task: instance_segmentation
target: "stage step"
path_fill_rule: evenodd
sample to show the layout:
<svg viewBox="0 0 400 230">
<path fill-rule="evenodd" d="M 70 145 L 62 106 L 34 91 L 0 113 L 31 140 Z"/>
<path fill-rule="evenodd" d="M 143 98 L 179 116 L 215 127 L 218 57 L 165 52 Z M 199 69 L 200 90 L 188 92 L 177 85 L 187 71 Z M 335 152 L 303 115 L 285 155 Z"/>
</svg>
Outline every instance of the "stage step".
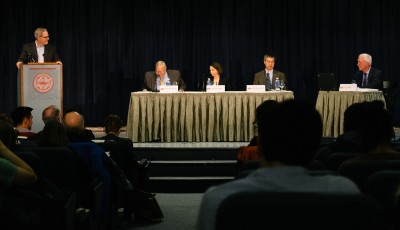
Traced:
<svg viewBox="0 0 400 230">
<path fill-rule="evenodd" d="M 149 148 L 135 147 L 135 153 L 138 159 L 142 159 L 145 158 L 149 159 L 153 161 L 172 160 L 180 160 L 178 161 L 187 160 L 235 160 L 239 148 L 177 148 Z"/>
<path fill-rule="evenodd" d="M 201 193 L 211 186 L 227 182 L 233 179 L 236 173 L 236 158 L 238 150 L 240 144 L 218 143 L 214 143 L 215 146 L 205 146 L 204 144 L 192 143 L 185 143 L 181 145 L 175 144 L 170 144 L 156 143 L 146 146 L 134 143 L 135 153 L 138 159 L 147 158 L 151 163 L 148 171 L 150 176 L 150 181 L 149 186 L 151 191 L 157 193 Z"/>
<path fill-rule="evenodd" d="M 161 193 L 202 193 L 206 191 L 209 187 L 217 185 L 231 181 L 234 177 L 224 177 L 215 176 L 211 177 L 150 177 L 150 188 L 152 192 Z"/>
<path fill-rule="evenodd" d="M 154 177 L 167 177 L 171 176 L 180 177 L 178 176 L 185 177 L 220 176 L 234 176 L 236 171 L 236 160 L 196 160 L 190 161 L 186 160 L 182 161 L 172 160 L 174 161 L 151 161 L 150 175 Z"/>
</svg>

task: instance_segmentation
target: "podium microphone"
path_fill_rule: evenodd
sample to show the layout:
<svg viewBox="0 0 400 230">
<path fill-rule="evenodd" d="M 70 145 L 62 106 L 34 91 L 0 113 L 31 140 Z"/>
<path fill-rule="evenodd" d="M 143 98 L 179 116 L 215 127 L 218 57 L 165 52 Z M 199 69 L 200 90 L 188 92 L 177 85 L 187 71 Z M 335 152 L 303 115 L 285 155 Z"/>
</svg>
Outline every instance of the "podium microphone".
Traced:
<svg viewBox="0 0 400 230">
<path fill-rule="evenodd" d="M 36 62 L 34 58 L 28 51 L 24 50 L 24 52 L 25 52 L 27 57 L 26 58 L 24 62 L 25 65 L 28 61 L 32 62 Z"/>
</svg>

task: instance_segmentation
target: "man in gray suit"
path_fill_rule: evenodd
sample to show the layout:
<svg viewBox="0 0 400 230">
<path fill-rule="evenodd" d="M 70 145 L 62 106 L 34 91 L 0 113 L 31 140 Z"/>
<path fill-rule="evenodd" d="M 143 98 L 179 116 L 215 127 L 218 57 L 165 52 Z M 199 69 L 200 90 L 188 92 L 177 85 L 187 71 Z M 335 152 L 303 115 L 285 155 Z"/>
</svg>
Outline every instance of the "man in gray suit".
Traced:
<svg viewBox="0 0 400 230">
<path fill-rule="evenodd" d="M 275 89 L 275 81 L 277 78 L 286 85 L 287 84 L 285 76 L 285 74 L 279 71 L 274 69 L 275 61 L 275 56 L 272 54 L 268 54 L 264 55 L 264 61 L 265 69 L 261 71 L 256 73 L 255 76 L 253 83 L 255 85 L 266 85 L 266 91 L 269 91 Z M 268 77 L 269 79 L 266 78 Z"/>
<path fill-rule="evenodd" d="M 184 81 L 181 79 L 179 70 L 167 70 L 167 67 L 164 61 L 158 61 L 155 65 L 155 71 L 152 71 L 146 72 L 144 82 L 142 87 L 143 91 L 160 91 L 160 85 L 164 85 L 168 84 L 168 82 L 172 85 L 178 85 L 179 92 L 180 91 L 184 91 L 186 88 Z"/>
<path fill-rule="evenodd" d="M 58 64 L 62 64 L 61 60 L 58 55 L 56 48 L 54 45 L 49 44 L 49 40 L 50 38 L 48 32 L 46 28 L 37 28 L 34 33 L 36 41 L 24 44 L 20 55 L 16 64 L 17 68 L 20 69 L 22 63 L 33 62 L 43 63 L 44 62 L 55 62 Z"/>
</svg>

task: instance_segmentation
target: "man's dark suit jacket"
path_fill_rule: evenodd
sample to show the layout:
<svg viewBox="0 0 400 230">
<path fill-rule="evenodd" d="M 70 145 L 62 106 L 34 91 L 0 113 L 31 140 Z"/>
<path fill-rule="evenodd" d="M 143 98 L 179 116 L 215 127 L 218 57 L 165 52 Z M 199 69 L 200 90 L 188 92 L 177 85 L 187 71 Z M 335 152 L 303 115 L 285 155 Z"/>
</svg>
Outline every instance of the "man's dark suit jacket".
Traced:
<svg viewBox="0 0 400 230">
<path fill-rule="evenodd" d="M 373 67 L 372 66 L 368 75 L 368 84 L 363 87 L 362 85 L 363 77 L 363 73 L 362 71 L 358 71 L 354 74 L 353 79 L 354 80 L 356 81 L 358 87 L 363 88 L 382 89 L 383 85 L 382 75 L 382 71 L 379 70 Z"/>
<path fill-rule="evenodd" d="M 148 71 L 147 73 L 146 71 L 144 82 L 142 88 L 143 89 L 145 89 L 149 91 L 156 91 L 156 84 L 157 76 L 155 73 L 155 71 Z M 178 89 L 181 90 L 185 90 L 186 88 L 186 86 L 184 82 L 180 76 L 180 71 L 178 70 L 167 70 L 167 73 L 171 83 L 176 82 L 178 83 Z"/>
<path fill-rule="evenodd" d="M 265 70 L 263 70 L 261 71 L 256 73 L 255 76 L 253 83 L 255 85 L 266 85 L 266 74 Z M 282 81 L 283 80 L 285 84 L 285 88 L 287 88 L 287 82 L 285 76 L 285 74 L 279 71 L 274 69 L 273 71 L 272 82 L 272 89 L 275 89 L 275 81 L 279 76 L 280 81 Z"/>
<path fill-rule="evenodd" d="M 233 87 L 231 82 L 229 78 L 225 76 L 221 75 L 219 81 L 220 82 L 217 84 L 221 85 L 225 85 L 225 91 L 229 91 L 232 90 L 232 86 Z M 210 80 L 213 81 L 214 81 L 213 77 L 211 76 L 210 75 Z"/>
<path fill-rule="evenodd" d="M 124 138 L 119 137 L 113 134 L 108 134 L 105 136 L 101 137 L 101 139 L 106 140 L 110 140 L 114 141 L 118 144 L 119 150 L 119 160 L 116 160 L 117 163 L 121 168 L 128 179 L 134 186 L 138 186 L 138 183 L 140 183 L 139 167 L 140 167 L 137 161 L 134 151 L 133 147 L 133 143 L 130 139 Z"/>
<path fill-rule="evenodd" d="M 34 60 L 34 62 L 38 62 L 38 56 L 35 42 L 31 42 L 31 43 L 24 44 L 20 55 L 18 61 L 25 62 L 23 63 L 31 62 L 31 60 L 28 60 L 30 54 Z M 44 62 L 54 62 L 61 61 L 56 50 L 56 46 L 49 44 L 44 46 Z"/>
</svg>

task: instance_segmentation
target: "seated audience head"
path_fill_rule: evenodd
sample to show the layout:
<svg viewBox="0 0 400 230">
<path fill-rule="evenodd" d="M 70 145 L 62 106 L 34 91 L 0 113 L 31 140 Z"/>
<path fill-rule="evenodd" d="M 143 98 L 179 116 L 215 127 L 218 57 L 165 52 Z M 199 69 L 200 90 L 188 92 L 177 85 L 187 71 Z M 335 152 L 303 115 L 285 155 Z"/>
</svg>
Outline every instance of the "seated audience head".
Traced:
<svg viewBox="0 0 400 230">
<path fill-rule="evenodd" d="M 50 120 L 46 122 L 41 135 L 38 142 L 38 145 L 44 147 L 62 147 L 67 146 L 69 142 L 68 139 L 67 133 L 65 128 L 61 123 L 56 120 Z"/>
<path fill-rule="evenodd" d="M 104 123 L 105 132 L 108 134 L 110 134 L 108 133 L 115 134 L 117 137 L 120 133 L 120 129 L 122 128 L 123 124 L 122 120 L 121 119 L 118 115 L 113 114 L 109 114 Z"/>
<path fill-rule="evenodd" d="M 358 117 L 360 121 L 359 129 L 366 151 L 370 151 L 385 145 L 390 146 L 391 138 L 394 137 L 394 133 L 393 126 L 391 120 L 390 115 L 384 108 L 384 103 L 381 101 L 373 101 L 371 102 L 364 102 L 360 104 L 360 107 Z"/>
<path fill-rule="evenodd" d="M 15 131 L 14 130 L 14 129 L 10 123 L 1 119 L 0 120 L 0 139 L 6 147 L 10 149 L 10 150 L 14 150 L 16 146 L 16 142 L 17 136 Z"/>
<path fill-rule="evenodd" d="M 360 112 L 361 108 L 362 108 L 361 103 L 356 103 L 351 105 L 345 110 L 344 115 L 344 119 L 343 124 L 344 132 L 357 131 L 359 130 L 361 124 L 362 125 L 363 125 L 359 116 L 360 116 Z"/>
<path fill-rule="evenodd" d="M 264 166 L 271 164 L 295 165 L 307 167 L 311 164 L 314 159 L 321 142 L 322 134 L 322 123 L 320 115 L 316 110 L 314 106 L 307 102 L 299 100 L 288 100 L 281 103 L 275 104 L 267 101 L 257 108 L 257 118 L 259 138 L 259 145 L 260 153 L 262 157 Z"/>
<path fill-rule="evenodd" d="M 74 110 L 70 110 L 64 114 L 63 121 L 63 123 L 66 129 L 68 135 L 69 141 L 73 142 L 88 141 L 89 141 L 86 136 L 85 134 L 84 119 L 82 115 L 76 111 Z"/>
<path fill-rule="evenodd" d="M 61 122 L 61 112 L 59 108 L 54 105 L 50 105 L 43 110 L 42 115 L 42 119 L 45 124 L 49 121 L 51 120 L 55 120 L 59 122 Z"/>
<path fill-rule="evenodd" d="M 28 129 L 30 130 L 32 126 L 33 121 L 33 117 L 31 112 L 33 109 L 34 108 L 23 106 L 19 106 L 11 113 L 11 117 L 13 121 L 15 127 L 19 128 L 19 127 Z"/>
</svg>

